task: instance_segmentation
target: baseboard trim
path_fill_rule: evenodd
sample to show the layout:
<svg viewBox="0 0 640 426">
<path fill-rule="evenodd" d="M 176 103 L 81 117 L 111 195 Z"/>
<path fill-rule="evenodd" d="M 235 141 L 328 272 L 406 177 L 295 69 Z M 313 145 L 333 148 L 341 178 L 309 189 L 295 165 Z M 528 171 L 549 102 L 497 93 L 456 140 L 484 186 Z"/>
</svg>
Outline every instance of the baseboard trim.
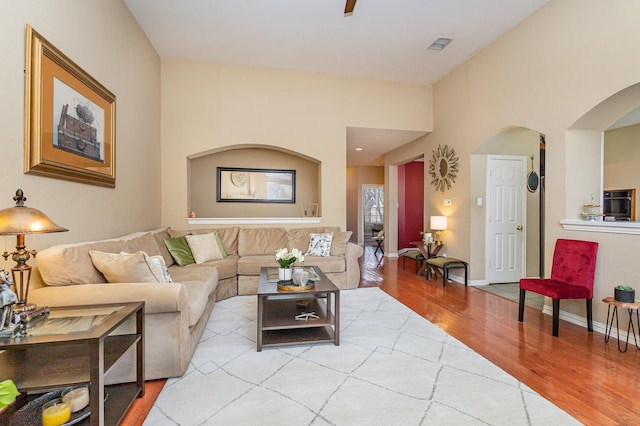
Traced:
<svg viewBox="0 0 640 426">
<path fill-rule="evenodd" d="M 564 320 L 577 325 L 587 328 L 587 322 L 586 318 L 575 314 L 560 310 L 560 319 Z M 598 332 L 604 335 L 606 332 L 606 324 L 601 323 L 594 321 L 593 326 L 594 332 Z M 552 306 L 544 304 L 542 313 L 551 316 L 553 315 Z M 623 330 L 620 330 L 620 340 L 627 340 L 627 332 Z"/>
</svg>

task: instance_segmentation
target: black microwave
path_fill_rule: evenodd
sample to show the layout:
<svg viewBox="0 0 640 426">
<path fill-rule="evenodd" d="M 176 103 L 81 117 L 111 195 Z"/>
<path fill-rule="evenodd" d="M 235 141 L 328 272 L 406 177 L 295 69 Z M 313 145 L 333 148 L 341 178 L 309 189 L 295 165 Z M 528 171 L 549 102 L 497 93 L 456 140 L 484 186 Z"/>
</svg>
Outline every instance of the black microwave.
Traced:
<svg viewBox="0 0 640 426">
<path fill-rule="evenodd" d="M 604 219 L 607 221 L 635 221 L 635 189 L 627 189 L 623 190 L 605 190 L 603 196 L 603 209 Z"/>
</svg>

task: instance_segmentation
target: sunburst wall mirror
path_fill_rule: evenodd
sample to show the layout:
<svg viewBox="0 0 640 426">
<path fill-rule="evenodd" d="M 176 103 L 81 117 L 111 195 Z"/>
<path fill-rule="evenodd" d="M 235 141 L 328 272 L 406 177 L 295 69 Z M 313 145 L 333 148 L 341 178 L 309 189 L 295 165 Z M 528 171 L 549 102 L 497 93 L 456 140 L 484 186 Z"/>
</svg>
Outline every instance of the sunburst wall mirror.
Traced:
<svg viewBox="0 0 640 426">
<path fill-rule="evenodd" d="M 429 162 L 429 173 L 432 177 L 431 184 L 435 186 L 436 190 L 444 192 L 446 189 L 450 189 L 456 178 L 458 171 L 458 159 L 453 148 L 449 148 L 447 144 L 442 148 L 439 144 L 437 149 L 433 151 L 432 159 Z"/>
</svg>

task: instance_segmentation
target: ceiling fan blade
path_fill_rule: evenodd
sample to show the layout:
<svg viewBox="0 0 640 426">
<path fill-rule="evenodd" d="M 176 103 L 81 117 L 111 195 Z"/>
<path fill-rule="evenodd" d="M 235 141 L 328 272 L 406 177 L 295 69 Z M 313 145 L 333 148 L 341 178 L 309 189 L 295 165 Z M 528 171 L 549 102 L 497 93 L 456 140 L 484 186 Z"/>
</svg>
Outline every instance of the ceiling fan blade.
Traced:
<svg viewBox="0 0 640 426">
<path fill-rule="evenodd" d="M 353 14 L 353 9 L 354 11 L 355 5 L 357 0 L 346 0 L 345 8 L 344 12 L 344 16 L 349 16 Z"/>
</svg>

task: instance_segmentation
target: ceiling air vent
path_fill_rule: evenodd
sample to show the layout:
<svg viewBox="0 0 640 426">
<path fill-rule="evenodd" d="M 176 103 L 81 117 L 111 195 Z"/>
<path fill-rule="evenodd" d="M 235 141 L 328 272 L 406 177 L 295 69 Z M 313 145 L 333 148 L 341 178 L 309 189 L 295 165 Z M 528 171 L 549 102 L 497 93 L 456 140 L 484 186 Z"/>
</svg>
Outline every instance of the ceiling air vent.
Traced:
<svg viewBox="0 0 640 426">
<path fill-rule="evenodd" d="M 435 50 L 442 50 L 453 41 L 453 39 L 441 37 L 438 37 L 428 48 L 428 49 Z"/>
</svg>

